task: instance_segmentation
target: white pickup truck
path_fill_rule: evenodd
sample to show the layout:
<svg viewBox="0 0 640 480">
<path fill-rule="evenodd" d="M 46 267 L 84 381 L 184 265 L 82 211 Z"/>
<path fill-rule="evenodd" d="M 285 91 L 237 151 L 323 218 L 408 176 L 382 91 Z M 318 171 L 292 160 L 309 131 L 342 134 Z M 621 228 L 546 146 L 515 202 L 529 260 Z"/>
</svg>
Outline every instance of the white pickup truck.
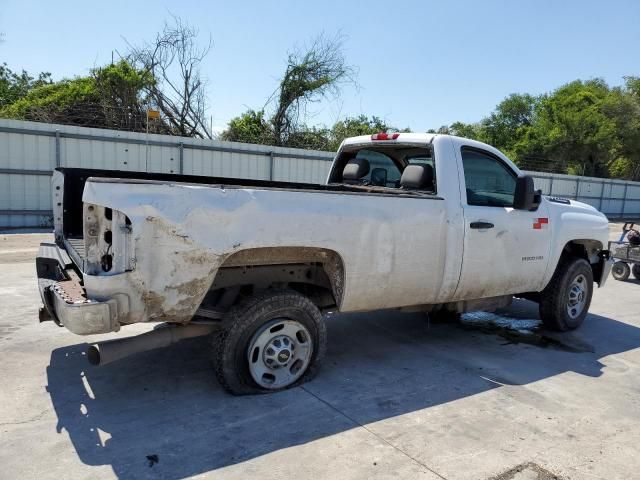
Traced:
<svg viewBox="0 0 640 480">
<path fill-rule="evenodd" d="M 571 200 L 544 197 L 534 190 L 532 177 L 526 176 L 496 148 L 472 140 L 439 134 L 383 133 L 346 139 L 337 153 L 325 185 L 94 170 L 58 169 L 53 176 L 55 242 L 42 245 L 36 262 L 43 305 L 41 320 L 50 319 L 79 335 L 110 333 L 137 322 L 166 322 L 169 326 L 134 337 L 91 345 L 87 356 L 93 364 L 105 363 L 187 337 L 212 333 L 216 375 L 229 392 L 240 394 L 287 388 L 312 378 L 325 354 L 326 336 L 323 313 L 394 309 L 421 310 L 433 315 L 449 315 L 472 310 L 488 310 L 508 305 L 514 296 L 537 301 L 545 327 L 562 331 L 576 328 L 585 320 L 596 281 L 602 287 L 612 266 L 607 249 L 608 221 L 596 208 Z"/>
</svg>

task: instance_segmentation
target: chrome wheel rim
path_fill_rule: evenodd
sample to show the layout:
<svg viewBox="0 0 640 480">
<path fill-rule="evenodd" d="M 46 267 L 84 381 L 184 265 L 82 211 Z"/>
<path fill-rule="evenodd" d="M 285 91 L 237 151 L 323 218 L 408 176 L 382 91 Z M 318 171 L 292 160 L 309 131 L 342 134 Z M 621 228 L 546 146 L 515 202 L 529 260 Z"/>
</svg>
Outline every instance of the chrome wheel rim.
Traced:
<svg viewBox="0 0 640 480">
<path fill-rule="evenodd" d="M 311 336 L 307 328 L 297 321 L 286 319 L 276 319 L 269 322 L 256 332 L 249 343 L 247 354 L 249 369 L 252 378 L 260 387 L 268 389 L 277 389 L 286 387 L 296 382 L 304 373 L 309 365 L 313 351 Z"/>
<path fill-rule="evenodd" d="M 575 319 L 582 313 L 586 304 L 588 295 L 588 286 L 586 277 L 582 274 L 578 274 L 569 287 L 567 306 L 567 311 L 570 318 Z"/>
</svg>

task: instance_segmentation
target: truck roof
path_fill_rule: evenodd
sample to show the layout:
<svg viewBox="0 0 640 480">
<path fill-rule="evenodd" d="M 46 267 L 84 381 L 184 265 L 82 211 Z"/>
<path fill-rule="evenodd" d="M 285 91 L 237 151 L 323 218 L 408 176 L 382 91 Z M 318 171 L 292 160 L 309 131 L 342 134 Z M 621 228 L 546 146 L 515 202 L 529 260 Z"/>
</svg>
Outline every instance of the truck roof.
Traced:
<svg viewBox="0 0 640 480">
<path fill-rule="evenodd" d="M 416 143 L 423 143 L 427 144 L 431 143 L 436 136 L 445 136 L 441 134 L 427 133 L 408 133 L 400 132 L 397 141 Z M 367 144 L 372 142 L 372 135 L 360 135 L 362 136 L 351 137 L 344 140 L 343 145 Z"/>
<path fill-rule="evenodd" d="M 444 139 L 448 138 L 457 146 L 464 145 L 482 149 L 488 151 L 501 158 L 517 172 L 520 173 L 519 169 L 504 153 L 492 146 L 479 141 L 462 137 L 452 135 L 436 133 L 410 133 L 398 132 L 396 133 L 386 133 L 389 137 L 388 140 L 378 139 L 374 139 L 373 136 L 382 134 L 364 135 L 347 138 L 341 144 L 339 151 L 350 146 L 357 146 L 381 144 L 386 145 L 395 143 L 428 144 L 432 144 L 436 138 Z"/>
</svg>

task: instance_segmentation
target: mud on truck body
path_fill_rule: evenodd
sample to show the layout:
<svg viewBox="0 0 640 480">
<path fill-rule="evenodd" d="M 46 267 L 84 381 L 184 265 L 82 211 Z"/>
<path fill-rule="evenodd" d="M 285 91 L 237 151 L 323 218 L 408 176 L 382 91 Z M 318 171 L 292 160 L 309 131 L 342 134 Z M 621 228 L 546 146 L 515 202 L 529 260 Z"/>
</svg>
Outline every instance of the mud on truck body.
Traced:
<svg viewBox="0 0 640 480">
<path fill-rule="evenodd" d="M 136 337 L 99 343 L 90 347 L 88 357 L 94 365 L 113 361 L 131 353 L 167 345 L 182 338 L 211 333 L 215 373 L 225 388 L 235 395 L 288 388 L 313 377 L 327 348 L 323 314 L 330 311 L 351 312 L 384 309 L 422 310 L 433 316 L 506 307 L 514 296 L 537 301 L 545 327 L 562 331 L 577 328 L 586 317 L 595 281 L 602 287 L 610 271 L 607 218 L 592 207 L 572 200 L 543 197 L 533 188 L 533 181 L 497 149 L 475 141 L 445 135 L 384 133 L 347 139 L 342 143 L 324 185 L 99 170 L 57 169 L 53 177 L 55 243 L 42 243 L 36 263 L 43 304 L 41 319 L 50 319 L 79 335 L 106 334 L 138 322 L 163 322 L 170 325 Z"/>
</svg>

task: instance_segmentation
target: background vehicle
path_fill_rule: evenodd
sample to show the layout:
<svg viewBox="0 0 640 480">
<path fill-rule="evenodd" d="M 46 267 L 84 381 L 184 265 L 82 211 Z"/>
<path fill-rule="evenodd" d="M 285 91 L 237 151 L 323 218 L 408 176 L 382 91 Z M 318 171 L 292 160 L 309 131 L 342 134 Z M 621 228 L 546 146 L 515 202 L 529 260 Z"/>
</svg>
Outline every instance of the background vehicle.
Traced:
<svg viewBox="0 0 640 480">
<path fill-rule="evenodd" d="M 347 312 L 394 308 L 438 313 L 490 309 L 508 305 L 514 295 L 538 301 L 545 326 L 562 331 L 579 327 L 587 314 L 595 281 L 602 287 L 610 271 L 607 218 L 592 207 L 575 201 L 543 197 L 534 190 L 532 178 L 522 174 L 500 151 L 479 142 L 445 135 L 398 133 L 382 133 L 346 139 L 339 149 L 325 185 L 316 185 L 124 172 L 60 169 L 54 174 L 55 244 L 43 244 L 37 262 L 40 289 L 47 315 L 77 334 L 107 333 L 136 322 L 167 322 L 178 327 L 158 330 L 139 337 L 94 345 L 89 352 L 89 360 L 97 364 L 214 330 L 214 353 L 217 377 L 230 392 L 240 394 L 291 387 L 312 377 L 325 354 L 326 334 L 322 313 L 333 310 Z"/>
<path fill-rule="evenodd" d="M 634 245 L 627 239 L 628 233 L 634 230 L 634 223 L 626 222 L 622 229 L 622 233 L 618 241 L 614 242 L 609 242 L 609 249 L 615 262 L 612 268 L 612 274 L 615 279 L 623 281 L 628 279 L 632 272 L 636 279 L 640 280 L 640 245 Z"/>
</svg>

